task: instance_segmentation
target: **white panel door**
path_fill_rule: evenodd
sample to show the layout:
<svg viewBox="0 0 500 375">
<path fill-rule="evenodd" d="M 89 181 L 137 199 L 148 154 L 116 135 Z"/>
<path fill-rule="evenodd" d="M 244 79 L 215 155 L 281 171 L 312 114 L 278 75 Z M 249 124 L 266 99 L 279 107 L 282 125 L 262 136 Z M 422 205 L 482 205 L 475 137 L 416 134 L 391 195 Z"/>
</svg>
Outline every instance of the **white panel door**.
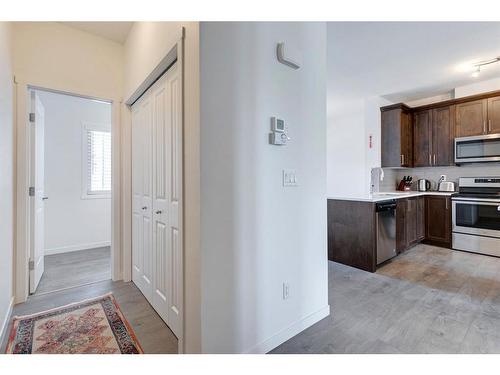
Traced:
<svg viewBox="0 0 500 375">
<path fill-rule="evenodd" d="M 143 240 L 142 219 L 143 213 L 142 206 L 142 149 L 143 143 L 142 139 L 143 135 L 141 127 L 142 113 L 140 103 L 132 108 L 132 280 L 142 291 L 143 255 L 143 250 L 142 246 Z"/>
<path fill-rule="evenodd" d="M 142 216 L 141 220 L 142 232 L 142 272 L 141 276 L 142 290 L 143 293 L 150 301 L 152 297 L 153 283 L 152 234 L 152 188 L 153 178 L 152 174 L 153 170 L 152 161 L 153 152 L 152 147 L 152 104 L 151 95 L 146 96 L 141 104 L 142 119 L 141 123 L 142 141 L 142 203 L 141 210 Z"/>
<path fill-rule="evenodd" d="M 133 190 L 133 280 L 161 317 L 179 338 L 182 332 L 182 293 L 183 287 L 182 270 L 183 264 L 181 224 L 182 220 L 182 95 L 179 71 L 175 63 L 133 106 L 132 117 L 133 158 L 132 162 Z"/>
<path fill-rule="evenodd" d="M 34 121 L 30 121 L 31 170 L 30 174 L 31 182 L 30 186 L 34 187 L 34 196 L 31 196 L 30 209 L 31 226 L 30 227 L 31 236 L 30 247 L 30 294 L 35 292 L 44 271 L 44 204 L 45 200 L 44 193 L 44 117 L 45 113 L 44 108 L 38 96 L 35 91 L 31 91 L 31 112 L 35 117 Z"/>
<path fill-rule="evenodd" d="M 182 88 L 180 71 L 176 63 L 167 73 L 166 89 L 167 93 L 166 110 L 166 127 L 169 133 L 168 142 L 169 148 L 167 154 L 168 165 L 167 169 L 168 197 L 167 201 L 168 229 L 170 236 L 167 248 L 167 282 L 169 293 L 168 299 L 169 303 L 168 324 L 174 333 L 179 337 L 182 331 L 183 301 L 183 276 L 182 209 L 183 173 L 183 150 Z"/>
</svg>

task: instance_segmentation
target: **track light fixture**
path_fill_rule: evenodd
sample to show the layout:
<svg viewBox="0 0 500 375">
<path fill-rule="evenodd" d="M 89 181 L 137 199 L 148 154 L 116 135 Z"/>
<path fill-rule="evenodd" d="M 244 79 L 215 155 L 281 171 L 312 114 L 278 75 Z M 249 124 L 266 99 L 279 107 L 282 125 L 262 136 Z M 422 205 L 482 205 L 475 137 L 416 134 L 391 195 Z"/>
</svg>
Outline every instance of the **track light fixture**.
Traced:
<svg viewBox="0 0 500 375">
<path fill-rule="evenodd" d="M 481 69 L 481 67 L 487 65 L 499 62 L 500 61 L 500 57 L 495 57 L 495 58 L 488 60 L 482 61 L 473 65 L 475 69 L 473 73 L 472 72 L 472 77 L 476 78 L 477 77 L 479 76 Z"/>
</svg>

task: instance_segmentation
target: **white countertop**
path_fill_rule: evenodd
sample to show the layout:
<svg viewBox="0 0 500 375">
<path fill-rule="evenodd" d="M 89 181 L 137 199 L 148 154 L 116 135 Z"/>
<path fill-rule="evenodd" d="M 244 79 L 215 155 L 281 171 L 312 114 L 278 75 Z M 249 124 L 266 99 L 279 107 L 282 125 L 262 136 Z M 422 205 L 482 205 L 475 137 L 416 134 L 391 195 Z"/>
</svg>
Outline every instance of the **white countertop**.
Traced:
<svg viewBox="0 0 500 375">
<path fill-rule="evenodd" d="M 355 201 L 378 202 L 387 200 L 414 197 L 430 195 L 446 196 L 450 196 L 456 192 L 445 192 L 429 191 L 425 192 L 411 191 L 406 192 L 398 191 L 393 191 L 391 192 L 381 192 L 370 194 L 355 196 L 330 196 L 326 199 L 344 200 Z"/>
</svg>

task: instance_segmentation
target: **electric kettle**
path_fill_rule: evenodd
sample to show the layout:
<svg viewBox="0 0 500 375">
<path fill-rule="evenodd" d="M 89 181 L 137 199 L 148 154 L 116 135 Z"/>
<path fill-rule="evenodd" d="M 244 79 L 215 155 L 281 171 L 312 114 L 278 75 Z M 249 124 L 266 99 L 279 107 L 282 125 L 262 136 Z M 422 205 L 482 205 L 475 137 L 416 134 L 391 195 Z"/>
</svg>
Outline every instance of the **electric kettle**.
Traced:
<svg viewBox="0 0 500 375">
<path fill-rule="evenodd" d="M 431 183 L 429 180 L 425 179 L 419 179 L 418 182 L 418 190 L 423 192 L 424 191 L 429 191 L 431 188 Z"/>
</svg>

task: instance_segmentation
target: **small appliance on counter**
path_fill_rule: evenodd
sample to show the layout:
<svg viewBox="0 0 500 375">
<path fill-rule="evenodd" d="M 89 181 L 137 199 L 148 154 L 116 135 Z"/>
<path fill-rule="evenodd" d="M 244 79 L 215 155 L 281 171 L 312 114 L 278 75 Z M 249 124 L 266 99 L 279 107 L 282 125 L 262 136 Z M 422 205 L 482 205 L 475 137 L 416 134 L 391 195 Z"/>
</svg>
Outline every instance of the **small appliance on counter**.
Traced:
<svg viewBox="0 0 500 375">
<path fill-rule="evenodd" d="M 412 182 L 413 178 L 410 176 L 404 176 L 402 180 L 400 182 L 398 186 L 397 190 L 402 191 L 410 191 L 411 189 Z"/>
<path fill-rule="evenodd" d="M 438 191 L 441 192 L 455 192 L 456 189 L 455 182 L 445 181 L 443 177 L 441 177 L 438 183 Z"/>
<path fill-rule="evenodd" d="M 430 180 L 424 179 L 419 179 L 417 183 L 418 189 L 418 191 L 423 192 L 431 190 L 431 184 Z"/>
</svg>

